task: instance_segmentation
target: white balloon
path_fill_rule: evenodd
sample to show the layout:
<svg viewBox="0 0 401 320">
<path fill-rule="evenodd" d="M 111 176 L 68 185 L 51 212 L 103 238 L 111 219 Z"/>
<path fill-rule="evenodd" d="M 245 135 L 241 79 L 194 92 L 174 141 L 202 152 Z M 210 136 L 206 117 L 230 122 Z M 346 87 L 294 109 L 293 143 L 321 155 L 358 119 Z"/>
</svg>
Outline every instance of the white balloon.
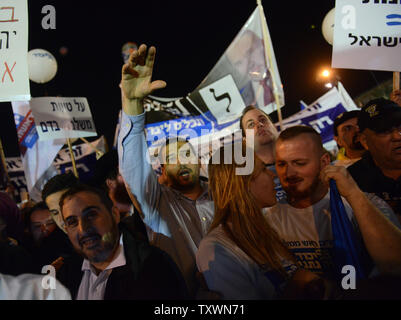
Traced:
<svg viewBox="0 0 401 320">
<path fill-rule="evenodd" d="M 322 32 L 325 39 L 331 46 L 333 43 L 334 24 L 335 18 L 335 8 L 333 8 L 327 13 L 322 23 Z"/>
<path fill-rule="evenodd" d="M 42 84 L 48 82 L 53 79 L 57 72 L 57 62 L 54 56 L 49 52 L 43 49 L 33 49 L 28 52 L 28 67 L 29 77 L 31 81 Z"/>
</svg>

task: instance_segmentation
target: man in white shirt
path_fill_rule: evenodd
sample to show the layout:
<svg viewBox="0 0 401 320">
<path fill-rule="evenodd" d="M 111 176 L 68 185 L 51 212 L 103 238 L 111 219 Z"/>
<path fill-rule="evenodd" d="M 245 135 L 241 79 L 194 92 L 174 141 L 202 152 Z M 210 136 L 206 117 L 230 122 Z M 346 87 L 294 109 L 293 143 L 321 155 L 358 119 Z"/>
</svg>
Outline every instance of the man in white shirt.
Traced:
<svg viewBox="0 0 401 320">
<path fill-rule="evenodd" d="M 329 277 L 334 279 L 334 269 L 331 253 L 333 246 L 333 239 L 331 225 L 330 197 L 328 183 L 330 179 L 334 179 L 341 194 L 348 217 L 354 225 L 356 232 L 359 236 L 357 245 L 361 252 L 367 252 L 380 272 L 401 275 L 401 234 L 398 223 L 391 209 L 382 201 L 376 197 L 369 197 L 372 201 L 362 192 L 344 167 L 330 165 L 330 156 L 324 151 L 319 134 L 311 128 L 306 126 L 295 126 L 282 131 L 276 143 L 276 169 L 282 185 L 287 194 L 288 203 L 280 203 L 269 209 L 266 215 L 269 222 L 297 258 L 300 265 L 313 272 Z M 372 266 L 367 263 L 366 267 L 371 270 Z M 372 204 L 373 200 L 377 206 Z"/>
<path fill-rule="evenodd" d="M 119 216 L 118 211 L 106 194 L 101 190 L 82 185 L 79 185 L 68 190 L 60 199 L 60 207 L 68 236 L 74 248 L 81 257 L 74 257 L 66 260 L 57 274 L 59 279 L 70 291 L 73 298 L 82 300 L 125 299 L 181 299 L 186 297 L 186 289 L 182 277 L 173 261 L 166 253 L 150 245 L 144 240 L 141 232 L 135 224 L 135 220 L 131 217 L 127 217 L 119 224 Z"/>
</svg>

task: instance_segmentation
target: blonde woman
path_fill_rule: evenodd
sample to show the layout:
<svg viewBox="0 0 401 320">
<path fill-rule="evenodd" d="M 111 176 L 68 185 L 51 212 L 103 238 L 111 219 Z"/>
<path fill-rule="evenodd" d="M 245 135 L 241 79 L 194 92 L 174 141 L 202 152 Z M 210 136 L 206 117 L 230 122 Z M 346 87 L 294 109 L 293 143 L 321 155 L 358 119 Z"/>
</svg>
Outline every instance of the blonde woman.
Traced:
<svg viewBox="0 0 401 320">
<path fill-rule="evenodd" d="M 207 236 L 201 241 L 196 258 L 198 269 L 203 275 L 209 290 L 218 292 L 223 299 L 273 299 L 281 295 L 286 284 L 296 269 L 295 259 L 282 243 L 276 232 L 272 229 L 261 213 L 261 208 L 274 205 L 276 201 L 273 179 L 274 175 L 256 155 L 254 161 L 254 169 L 251 175 L 236 175 L 236 168 L 241 167 L 236 164 L 213 164 L 210 160 L 208 169 L 209 175 L 209 190 L 214 201 L 214 218 Z M 224 159 L 224 146 L 215 152 L 220 153 L 220 159 Z"/>
</svg>

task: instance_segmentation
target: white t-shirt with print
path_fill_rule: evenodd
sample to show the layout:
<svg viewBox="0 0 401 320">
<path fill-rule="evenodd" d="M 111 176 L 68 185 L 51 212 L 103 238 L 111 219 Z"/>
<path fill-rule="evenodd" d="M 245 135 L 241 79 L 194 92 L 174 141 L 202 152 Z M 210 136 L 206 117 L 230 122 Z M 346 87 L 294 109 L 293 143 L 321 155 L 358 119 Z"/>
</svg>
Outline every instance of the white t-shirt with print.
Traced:
<svg viewBox="0 0 401 320">
<path fill-rule="evenodd" d="M 283 201 L 270 208 L 265 208 L 263 212 L 269 223 L 277 232 L 288 248 L 296 257 L 300 266 L 312 272 L 332 278 L 334 270 L 331 251 L 333 247 L 333 239 L 331 225 L 330 198 L 329 192 L 321 200 L 312 206 L 302 209 L 295 208 Z M 399 228 L 401 228 L 391 208 L 382 200 L 373 194 L 369 194 L 365 193 L 372 203 L 392 222 Z M 356 232 L 357 238 L 357 247 L 360 248 L 362 253 L 367 254 L 358 226 L 351 207 L 346 200 L 342 198 L 345 210 Z"/>
</svg>

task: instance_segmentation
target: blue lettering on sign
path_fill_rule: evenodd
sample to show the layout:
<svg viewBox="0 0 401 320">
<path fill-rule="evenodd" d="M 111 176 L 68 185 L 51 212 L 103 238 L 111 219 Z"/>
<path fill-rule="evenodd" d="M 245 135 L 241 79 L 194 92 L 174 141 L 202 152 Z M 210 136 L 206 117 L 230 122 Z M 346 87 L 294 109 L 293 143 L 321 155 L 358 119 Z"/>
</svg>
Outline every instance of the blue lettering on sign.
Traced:
<svg viewBox="0 0 401 320">
<path fill-rule="evenodd" d="M 332 140 L 333 140 L 333 126 L 335 118 L 340 114 L 347 111 L 342 104 L 339 104 L 334 107 L 322 112 L 317 112 L 314 114 L 294 121 L 294 124 L 305 125 L 313 127 L 317 132 L 321 135 L 323 144 Z M 286 123 L 286 126 L 290 126 L 292 122 L 288 122 L 290 123 Z"/>
<path fill-rule="evenodd" d="M 401 15 L 399 14 L 389 14 L 391 15 L 387 15 L 386 18 L 390 20 L 386 24 L 390 26 L 394 26 L 401 25 Z M 395 21 L 391 19 L 396 19 Z M 396 20 L 398 19 L 399 21 Z"/>
<path fill-rule="evenodd" d="M 190 139 L 202 136 L 202 131 L 209 133 L 215 133 L 235 123 L 239 119 L 223 124 L 219 125 L 213 115 L 209 111 L 205 113 L 205 117 L 201 116 L 188 116 L 161 122 L 149 124 L 145 126 L 147 134 L 147 142 L 149 147 L 156 143 L 162 138 L 175 137 L 181 137 Z M 187 134 L 191 134 L 195 136 L 188 137 Z"/>
</svg>

